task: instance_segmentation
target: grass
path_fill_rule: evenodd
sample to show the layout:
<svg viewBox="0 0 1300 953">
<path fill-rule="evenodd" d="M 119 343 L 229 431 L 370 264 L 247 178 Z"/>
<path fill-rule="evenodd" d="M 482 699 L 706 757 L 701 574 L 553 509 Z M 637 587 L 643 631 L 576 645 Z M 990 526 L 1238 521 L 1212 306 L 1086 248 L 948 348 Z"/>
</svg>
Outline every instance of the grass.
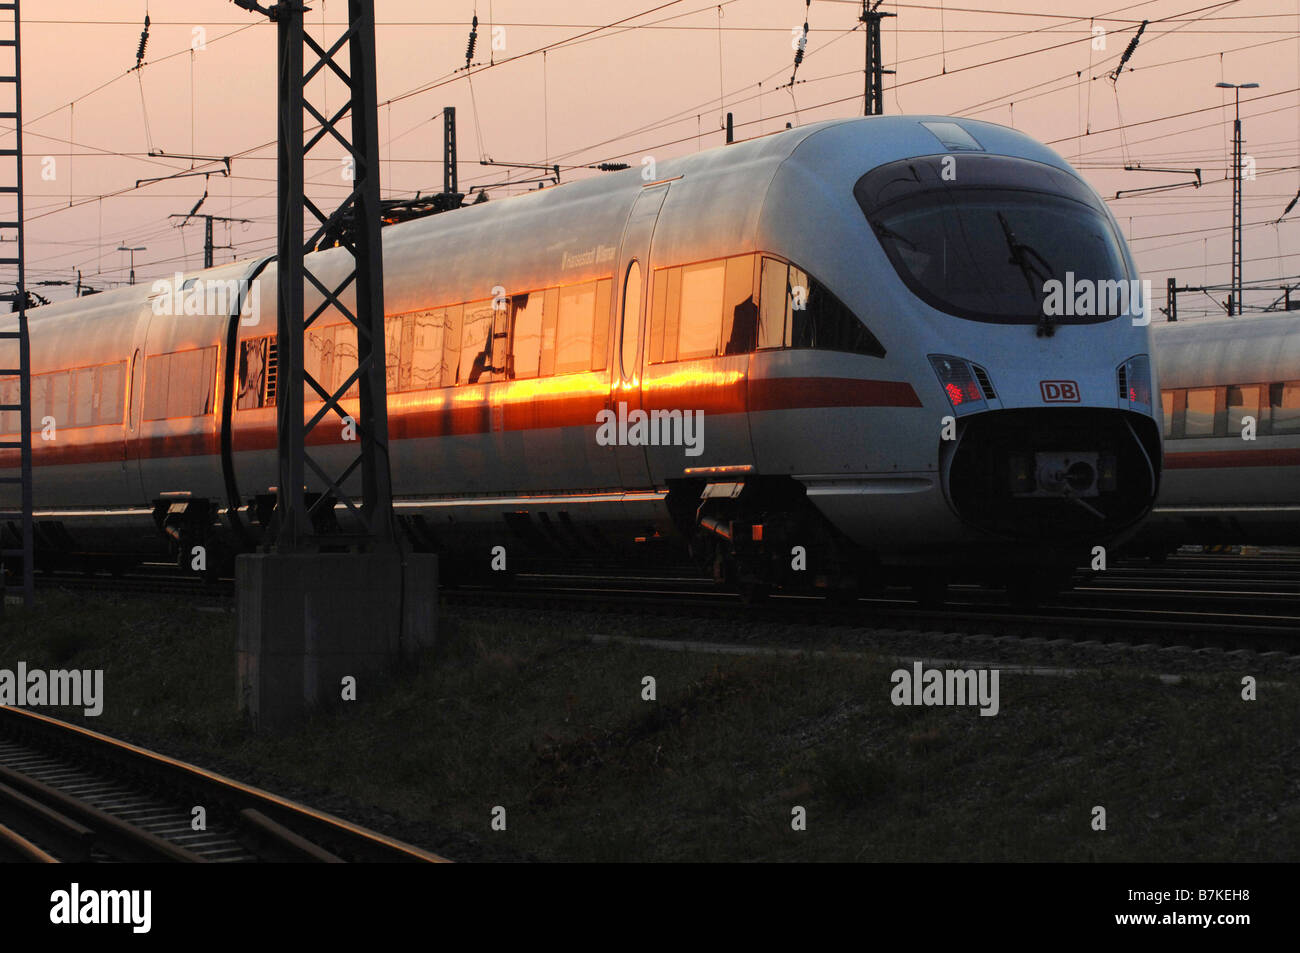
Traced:
<svg viewBox="0 0 1300 953">
<path fill-rule="evenodd" d="M 104 668 L 104 714 L 86 723 L 387 828 L 457 859 L 632 860 L 934 860 L 1300 860 L 1300 686 L 1265 682 L 1255 702 L 1242 701 L 1238 674 L 1200 678 L 1169 687 L 1137 672 L 1110 669 L 1065 679 L 1002 674 L 1000 714 L 981 718 L 976 708 L 894 707 L 889 700 L 892 663 L 885 660 L 720 656 L 581 642 L 572 616 L 489 622 L 445 609 L 440 645 L 414 670 L 279 735 L 251 733 L 235 713 L 234 617 L 177 602 L 81 595 L 51 596 L 32 616 L 13 609 L 0 630 L 0 666 Z M 1106 808 L 1107 830 L 1091 830 L 1093 806 Z M 506 807 L 507 830 L 491 830 L 491 811 Z M 793 807 L 806 808 L 807 830 L 791 830 Z M 656 701 L 641 698 L 646 675 L 656 678 Z M 646 622 L 645 631 L 678 629 L 682 623 Z M 82 721 L 80 713 L 59 709 L 55 716 Z"/>
</svg>

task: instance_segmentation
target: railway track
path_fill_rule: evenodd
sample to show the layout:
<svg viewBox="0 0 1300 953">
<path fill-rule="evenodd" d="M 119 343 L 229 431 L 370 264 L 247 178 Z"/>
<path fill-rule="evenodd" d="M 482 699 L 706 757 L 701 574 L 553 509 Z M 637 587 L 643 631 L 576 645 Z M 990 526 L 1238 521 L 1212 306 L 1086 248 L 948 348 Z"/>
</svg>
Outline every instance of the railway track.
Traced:
<svg viewBox="0 0 1300 953">
<path fill-rule="evenodd" d="M 439 862 L 441 857 L 309 807 L 175 759 L 24 709 L 0 707 L 0 856 L 31 862 L 202 862 L 235 863 L 290 861 L 329 862 Z M 196 830 L 197 809 L 202 809 L 202 829 Z"/>
<path fill-rule="evenodd" d="M 1116 638 L 1158 642 L 1179 641 L 1203 647 L 1295 652 L 1300 644 L 1300 556 L 1249 557 L 1178 555 L 1163 563 L 1123 562 L 1100 574 L 1079 573 L 1074 589 L 1030 608 L 1009 606 L 1004 592 L 967 585 L 950 586 L 943 605 L 920 606 L 905 589 L 890 590 L 880 596 L 833 602 L 820 595 L 775 594 L 757 604 L 745 604 L 733 593 L 717 589 L 709 579 L 673 571 L 615 569 L 579 564 L 564 573 L 527 571 L 513 575 L 506 586 L 467 586 L 443 589 L 443 599 L 449 605 L 576 609 L 662 615 L 710 616 L 815 625 L 861 624 L 899 629 L 973 627 L 1005 634 L 1041 635 L 1046 632 L 1065 638 L 1093 639 L 1100 631 Z M 205 583 L 170 568 L 160 573 L 137 572 L 119 577 L 46 576 L 44 585 L 105 591 L 174 594 L 221 603 L 234 595 L 232 580 Z"/>
</svg>

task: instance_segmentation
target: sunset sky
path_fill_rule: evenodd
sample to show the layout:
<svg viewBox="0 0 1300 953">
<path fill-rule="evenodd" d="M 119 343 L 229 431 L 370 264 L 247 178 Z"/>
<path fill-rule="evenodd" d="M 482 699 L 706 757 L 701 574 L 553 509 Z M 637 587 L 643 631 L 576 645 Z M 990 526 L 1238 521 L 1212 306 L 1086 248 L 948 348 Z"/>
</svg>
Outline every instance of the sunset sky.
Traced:
<svg viewBox="0 0 1300 953">
<path fill-rule="evenodd" d="M 1273 224 L 1300 186 L 1300 0 L 1162 0 L 1118 6 L 1085 0 L 1046 4 L 1023 0 L 934 0 L 885 4 L 884 59 L 898 74 L 886 78 L 886 113 L 943 113 L 1012 125 L 1053 146 L 1109 200 L 1119 190 L 1189 181 L 1187 172 L 1124 172 L 1124 163 L 1201 171 L 1205 185 L 1110 201 L 1161 306 L 1166 276 L 1191 284 L 1228 282 L 1232 91 L 1214 88 L 1217 81 L 1260 83 L 1241 95 L 1247 154 L 1255 159 L 1255 180 L 1245 182 L 1245 279 L 1262 281 L 1300 274 L 1300 206 L 1278 226 Z M 385 197 L 441 189 L 441 107 L 458 108 L 461 188 L 537 174 L 479 166 L 479 158 L 569 166 L 670 156 L 722 144 L 723 115 L 733 111 L 739 138 L 863 111 L 864 38 L 852 0 L 731 0 L 718 3 L 652 0 L 377 0 L 379 121 Z M 201 212 L 251 220 L 216 228 L 217 262 L 265 253 L 275 245 L 275 27 L 224 0 L 61 0 L 24 4 L 23 60 L 29 286 L 55 301 L 71 296 L 71 289 L 37 282 L 83 278 L 100 289 L 126 282 L 130 257 L 117 246 L 146 246 L 134 255 L 138 282 L 202 266 L 202 221 L 181 229 L 167 215 L 188 212 L 206 189 L 203 175 L 135 187 L 137 180 L 191 169 L 212 172 Z M 323 150 L 308 161 L 311 195 L 328 207 L 346 193 L 336 150 Z M 316 0 L 306 18 L 317 36 L 336 37 L 347 0 Z M 1151 21 L 1118 84 L 1107 77 L 1143 19 Z M 808 53 L 791 90 L 792 40 L 808 13 Z M 219 163 L 150 157 L 148 151 L 232 157 L 232 175 Z M 474 70 L 463 70 L 470 21 L 476 10 L 480 23 Z M 153 21 L 143 70 L 133 71 L 145 9 Z M 1220 312 L 1208 296 L 1180 298 L 1180 312 Z M 337 109 L 341 88 L 333 81 L 309 94 Z M 1093 27 L 1106 29 L 1105 50 L 1093 50 Z M 192 51 L 196 27 L 203 27 L 206 49 Z M 564 181 L 601 173 L 564 168 Z M 1256 293 L 1246 304 L 1265 304 L 1272 296 Z"/>
</svg>

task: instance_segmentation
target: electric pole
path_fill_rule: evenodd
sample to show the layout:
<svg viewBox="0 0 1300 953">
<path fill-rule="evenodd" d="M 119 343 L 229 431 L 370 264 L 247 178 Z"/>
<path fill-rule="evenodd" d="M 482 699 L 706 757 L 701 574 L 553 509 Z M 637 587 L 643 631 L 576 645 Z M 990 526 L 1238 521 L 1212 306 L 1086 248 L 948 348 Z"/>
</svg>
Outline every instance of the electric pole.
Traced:
<svg viewBox="0 0 1300 953">
<path fill-rule="evenodd" d="M 894 13 L 880 12 L 878 8 L 884 0 L 876 0 L 873 6 L 868 7 L 868 0 L 863 0 L 862 14 L 858 19 L 866 25 L 866 64 L 864 74 L 864 115 L 882 115 L 884 111 L 883 106 L 883 74 L 894 74 L 894 70 L 884 70 L 881 48 L 881 20 L 886 17 L 895 17 Z"/>
<path fill-rule="evenodd" d="M 1242 163 L 1243 159 L 1242 144 L 1242 130 L 1239 112 L 1239 91 L 1243 88 L 1259 88 L 1259 83 L 1234 84 L 1220 81 L 1215 87 L 1233 89 L 1235 111 L 1233 131 L 1233 192 L 1232 215 L 1232 272 L 1228 308 L 1229 318 L 1242 314 Z"/>
</svg>

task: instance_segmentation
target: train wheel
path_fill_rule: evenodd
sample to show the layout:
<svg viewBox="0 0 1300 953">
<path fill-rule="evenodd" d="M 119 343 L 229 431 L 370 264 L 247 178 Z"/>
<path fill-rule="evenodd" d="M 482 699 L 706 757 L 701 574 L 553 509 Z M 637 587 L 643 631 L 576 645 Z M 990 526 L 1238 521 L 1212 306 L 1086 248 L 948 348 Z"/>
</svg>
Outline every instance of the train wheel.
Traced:
<svg viewBox="0 0 1300 953">
<path fill-rule="evenodd" d="M 770 585 L 762 582 L 745 582 L 739 584 L 738 589 L 742 602 L 747 605 L 754 605 L 766 602 L 770 596 L 772 590 Z"/>
</svg>

